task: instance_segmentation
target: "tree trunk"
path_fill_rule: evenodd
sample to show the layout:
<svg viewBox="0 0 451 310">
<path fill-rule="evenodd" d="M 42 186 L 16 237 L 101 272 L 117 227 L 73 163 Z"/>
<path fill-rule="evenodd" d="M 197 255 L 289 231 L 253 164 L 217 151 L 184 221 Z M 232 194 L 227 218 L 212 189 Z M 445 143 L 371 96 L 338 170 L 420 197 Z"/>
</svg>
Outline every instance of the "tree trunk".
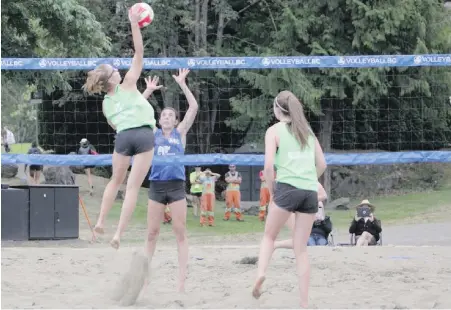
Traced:
<svg viewBox="0 0 451 310">
<path fill-rule="evenodd" d="M 207 56 L 207 50 L 208 52 L 207 43 L 207 38 L 208 18 L 208 8 L 209 0 L 203 0 L 202 5 L 201 11 L 200 30 L 200 45 L 202 52 L 202 56 Z"/>
<path fill-rule="evenodd" d="M 333 110 L 331 104 L 327 104 L 323 105 L 323 115 L 321 118 L 321 128 L 320 137 L 319 141 L 322 147 L 324 153 L 329 153 L 331 150 L 332 135 L 333 117 Z M 331 169 L 329 166 L 324 173 L 320 180 L 327 194 L 329 200 L 332 200 L 331 193 Z"/>
<path fill-rule="evenodd" d="M 194 21 L 195 29 L 194 48 L 195 52 L 198 52 L 200 39 L 200 0 L 195 0 L 195 23 Z"/>
</svg>

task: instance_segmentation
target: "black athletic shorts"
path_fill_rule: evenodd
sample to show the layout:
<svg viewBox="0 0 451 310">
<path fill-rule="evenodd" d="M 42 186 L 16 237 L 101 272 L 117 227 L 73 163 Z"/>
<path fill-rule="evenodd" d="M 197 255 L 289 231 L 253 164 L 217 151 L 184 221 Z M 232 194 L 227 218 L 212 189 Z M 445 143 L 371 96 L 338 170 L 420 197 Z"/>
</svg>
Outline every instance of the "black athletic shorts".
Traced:
<svg viewBox="0 0 451 310">
<path fill-rule="evenodd" d="M 192 193 L 191 191 L 191 195 L 198 197 L 201 197 L 202 196 L 202 192 L 200 192 Z"/>
<path fill-rule="evenodd" d="M 131 128 L 120 132 L 116 135 L 115 144 L 115 151 L 120 154 L 127 156 L 132 156 L 152 150 L 154 146 L 155 139 L 153 129 L 149 126 L 142 126 L 144 127 Z"/>
<path fill-rule="evenodd" d="M 43 166 L 41 165 L 30 165 L 29 168 L 30 172 L 33 171 L 39 171 L 43 170 Z"/>
<path fill-rule="evenodd" d="M 185 181 L 179 180 L 172 180 L 170 181 L 150 181 L 149 185 L 149 189 L 148 196 L 150 200 L 163 204 L 171 204 L 171 203 L 186 199 L 185 186 Z"/>
<path fill-rule="evenodd" d="M 276 183 L 274 191 L 274 201 L 277 206 L 286 210 L 286 211 L 293 212 L 307 213 L 310 214 L 317 213 L 318 209 L 318 195 L 316 191 L 312 191 L 308 190 L 300 189 L 288 184 L 284 183 Z"/>
</svg>

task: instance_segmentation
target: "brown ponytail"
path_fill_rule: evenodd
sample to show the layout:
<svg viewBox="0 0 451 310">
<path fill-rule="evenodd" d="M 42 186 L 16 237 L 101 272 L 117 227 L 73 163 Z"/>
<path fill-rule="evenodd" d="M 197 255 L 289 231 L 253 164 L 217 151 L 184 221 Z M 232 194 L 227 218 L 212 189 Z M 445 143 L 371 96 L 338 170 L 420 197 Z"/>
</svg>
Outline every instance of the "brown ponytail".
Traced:
<svg viewBox="0 0 451 310">
<path fill-rule="evenodd" d="M 108 83 L 108 80 L 111 75 L 111 67 L 105 64 L 103 64 L 92 70 L 88 72 L 88 76 L 86 82 L 83 86 L 82 89 L 90 95 L 99 94 L 105 91 Z"/>
<path fill-rule="evenodd" d="M 275 99 L 276 106 L 278 107 L 283 114 L 289 116 L 291 120 L 289 127 L 290 132 L 291 132 L 299 143 L 302 149 L 307 145 L 309 137 L 312 133 L 310 126 L 305 116 L 302 103 L 300 101 L 292 92 L 288 91 L 281 91 Z"/>
</svg>

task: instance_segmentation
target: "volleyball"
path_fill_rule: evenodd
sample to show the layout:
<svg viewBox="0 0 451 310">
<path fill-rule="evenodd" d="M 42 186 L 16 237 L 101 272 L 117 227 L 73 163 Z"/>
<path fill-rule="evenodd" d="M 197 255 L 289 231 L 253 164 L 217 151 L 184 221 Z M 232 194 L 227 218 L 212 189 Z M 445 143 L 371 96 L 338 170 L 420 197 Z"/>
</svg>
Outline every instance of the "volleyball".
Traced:
<svg viewBox="0 0 451 310">
<path fill-rule="evenodd" d="M 137 11 L 140 16 L 140 18 L 138 22 L 139 27 L 142 28 L 151 24 L 154 18 L 154 14 L 153 10 L 150 5 L 149 5 L 145 3 L 137 3 L 133 5 L 131 9 L 133 10 L 137 10 Z"/>
</svg>

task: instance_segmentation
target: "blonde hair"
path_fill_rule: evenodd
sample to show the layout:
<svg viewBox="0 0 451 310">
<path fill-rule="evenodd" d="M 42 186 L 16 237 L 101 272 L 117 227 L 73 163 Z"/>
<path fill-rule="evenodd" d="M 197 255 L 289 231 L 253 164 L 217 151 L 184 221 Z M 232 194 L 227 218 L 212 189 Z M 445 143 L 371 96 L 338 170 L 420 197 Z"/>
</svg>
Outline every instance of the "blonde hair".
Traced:
<svg viewBox="0 0 451 310">
<path fill-rule="evenodd" d="M 300 101 L 292 92 L 286 90 L 279 93 L 276 97 L 274 101 L 276 106 L 280 109 L 281 113 L 290 117 L 291 121 L 289 125 L 289 129 L 299 143 L 302 149 L 307 145 L 309 137 L 312 133 L 310 126 L 305 116 L 302 103 Z"/>
<path fill-rule="evenodd" d="M 82 89 L 90 95 L 94 94 L 101 93 L 107 90 L 108 82 L 109 79 L 114 72 L 110 66 L 106 64 L 101 64 L 94 69 L 88 72 L 88 76 L 86 82 L 83 86 Z"/>
</svg>

